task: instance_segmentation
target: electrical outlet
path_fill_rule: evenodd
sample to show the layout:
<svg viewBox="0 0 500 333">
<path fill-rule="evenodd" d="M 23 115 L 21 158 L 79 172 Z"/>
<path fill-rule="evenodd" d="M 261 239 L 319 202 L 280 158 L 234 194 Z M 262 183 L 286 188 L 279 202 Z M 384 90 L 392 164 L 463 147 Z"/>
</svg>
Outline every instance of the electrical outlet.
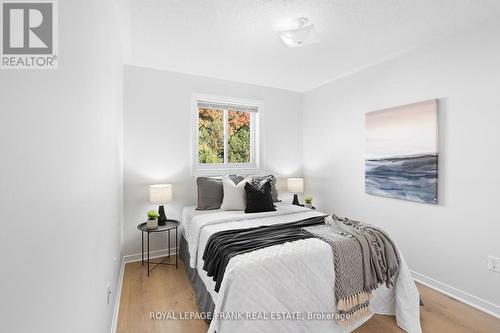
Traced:
<svg viewBox="0 0 500 333">
<path fill-rule="evenodd" d="M 489 257 L 488 255 L 488 269 L 492 271 L 500 273 L 500 258 L 496 257 L 490 255 Z"/>
<path fill-rule="evenodd" d="M 107 304 L 110 304 L 110 296 L 112 292 L 111 287 L 111 283 L 109 282 L 107 282 L 106 289 L 107 300 Z"/>
</svg>

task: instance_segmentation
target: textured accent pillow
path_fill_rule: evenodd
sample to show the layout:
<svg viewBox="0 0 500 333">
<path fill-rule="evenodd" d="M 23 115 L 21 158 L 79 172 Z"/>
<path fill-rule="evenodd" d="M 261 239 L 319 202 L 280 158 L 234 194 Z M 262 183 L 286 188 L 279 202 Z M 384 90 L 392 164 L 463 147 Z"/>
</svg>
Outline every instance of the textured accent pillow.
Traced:
<svg viewBox="0 0 500 333">
<path fill-rule="evenodd" d="M 238 175 L 228 175 L 228 176 L 236 185 L 238 184 L 248 176 Z"/>
<path fill-rule="evenodd" d="M 253 175 L 252 178 L 258 181 L 265 181 L 269 179 L 271 179 L 271 186 L 272 196 L 273 202 L 280 202 L 279 197 L 278 199 L 279 193 L 276 186 L 277 180 L 275 176 L 271 174 L 268 175 Z M 229 178 L 236 184 L 237 184 L 241 181 L 247 177 L 240 175 L 229 175 Z"/>
<path fill-rule="evenodd" d="M 237 184 L 235 184 L 227 175 L 222 179 L 223 189 L 223 198 L 222 203 L 220 208 L 223 210 L 239 210 L 243 211 L 246 207 L 246 195 L 244 186 L 247 182 L 251 180 L 251 177 L 246 178 Z"/>
<path fill-rule="evenodd" d="M 197 187 L 198 199 L 197 210 L 210 210 L 219 209 L 222 203 L 223 199 L 223 189 L 222 178 L 206 177 L 197 177 Z"/>
<path fill-rule="evenodd" d="M 245 213 L 255 213 L 262 212 L 275 211 L 276 209 L 273 203 L 272 198 L 272 194 L 271 178 L 266 181 L 258 181 L 254 179 L 250 182 L 247 182 L 244 187 L 246 192 L 246 206 Z"/>
<path fill-rule="evenodd" d="M 271 190 L 272 198 L 273 202 L 280 202 L 279 198 L 278 197 L 279 194 L 277 189 L 276 187 L 276 183 L 277 181 L 275 176 L 271 174 L 263 176 L 253 176 L 253 180 L 254 179 L 260 182 L 265 181 L 269 179 L 271 184 Z"/>
</svg>

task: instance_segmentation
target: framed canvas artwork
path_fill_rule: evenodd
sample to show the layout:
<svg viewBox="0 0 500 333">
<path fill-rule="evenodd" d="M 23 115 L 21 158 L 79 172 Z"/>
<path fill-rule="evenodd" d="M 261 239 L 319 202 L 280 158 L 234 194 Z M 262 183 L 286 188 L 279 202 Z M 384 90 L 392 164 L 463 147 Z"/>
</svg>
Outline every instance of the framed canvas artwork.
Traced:
<svg viewBox="0 0 500 333">
<path fill-rule="evenodd" d="M 432 100 L 366 113 L 366 120 L 365 192 L 369 194 L 433 204 L 437 204 L 438 198 L 438 100 Z"/>
</svg>

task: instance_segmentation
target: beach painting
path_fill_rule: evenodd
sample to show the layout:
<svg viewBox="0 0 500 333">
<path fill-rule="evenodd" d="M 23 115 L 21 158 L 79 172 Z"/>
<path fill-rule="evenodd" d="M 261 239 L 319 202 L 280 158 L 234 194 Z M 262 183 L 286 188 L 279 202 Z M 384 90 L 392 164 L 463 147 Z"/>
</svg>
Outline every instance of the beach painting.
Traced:
<svg viewBox="0 0 500 333">
<path fill-rule="evenodd" d="M 366 113 L 365 191 L 369 194 L 432 204 L 437 204 L 438 200 L 438 100 L 432 100 Z"/>
</svg>

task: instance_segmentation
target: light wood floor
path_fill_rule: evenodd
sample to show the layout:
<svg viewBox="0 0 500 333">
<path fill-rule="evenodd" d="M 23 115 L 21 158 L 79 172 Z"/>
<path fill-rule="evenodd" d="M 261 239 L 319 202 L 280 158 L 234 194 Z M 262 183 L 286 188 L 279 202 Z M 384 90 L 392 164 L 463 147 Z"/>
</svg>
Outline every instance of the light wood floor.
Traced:
<svg viewBox="0 0 500 333">
<path fill-rule="evenodd" d="M 180 262 L 178 270 L 170 266 L 161 266 L 154 270 L 148 278 L 146 268 L 139 263 L 130 263 L 125 266 L 120 305 L 118 328 L 118 333 L 158 333 L 162 332 L 191 333 L 203 333 L 207 331 L 208 326 L 204 320 L 153 320 L 149 318 L 151 312 L 181 312 L 198 311 L 193 290 L 182 262 Z M 424 333 L 500 333 L 500 320 L 477 310 L 424 286 L 417 284 L 423 302 L 425 306 L 421 308 L 421 322 Z M 404 332 L 396 325 L 394 317 L 389 316 L 376 315 L 354 332 L 359 333 L 383 333 Z"/>
</svg>

